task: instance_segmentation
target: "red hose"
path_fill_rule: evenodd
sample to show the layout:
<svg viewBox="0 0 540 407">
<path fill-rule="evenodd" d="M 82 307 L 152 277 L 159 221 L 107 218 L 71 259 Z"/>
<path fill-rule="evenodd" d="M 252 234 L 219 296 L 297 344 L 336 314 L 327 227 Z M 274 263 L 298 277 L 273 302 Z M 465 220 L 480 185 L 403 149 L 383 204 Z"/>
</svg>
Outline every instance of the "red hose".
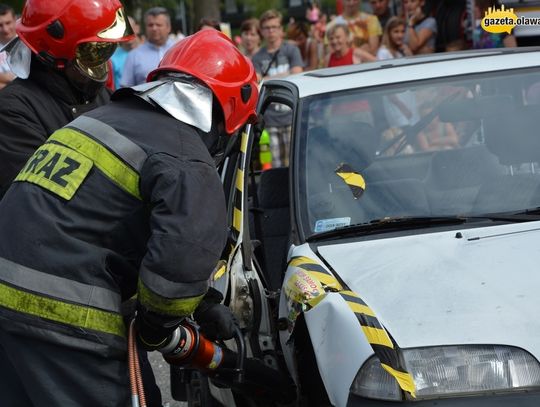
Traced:
<svg viewBox="0 0 540 407">
<path fill-rule="evenodd" d="M 129 326 L 128 337 L 128 355 L 129 373 L 130 387 L 131 393 L 132 407 L 139 407 L 137 383 L 135 369 L 135 356 L 133 352 L 133 345 L 134 337 L 133 333 L 134 329 L 134 319 Z"/>
<path fill-rule="evenodd" d="M 135 331 L 134 318 L 130 324 L 128 338 L 128 354 L 129 370 L 130 386 L 132 398 L 132 407 L 146 407 L 146 402 L 144 389 L 137 350 L 137 343 L 135 337 Z"/>
<path fill-rule="evenodd" d="M 135 370 L 137 383 L 137 387 L 139 398 L 140 407 L 147 407 L 146 401 L 143 382 L 140 367 L 138 354 L 137 349 L 137 341 L 133 338 L 133 350 L 135 362 Z M 134 335 L 134 329 L 133 331 L 133 337 Z"/>
</svg>

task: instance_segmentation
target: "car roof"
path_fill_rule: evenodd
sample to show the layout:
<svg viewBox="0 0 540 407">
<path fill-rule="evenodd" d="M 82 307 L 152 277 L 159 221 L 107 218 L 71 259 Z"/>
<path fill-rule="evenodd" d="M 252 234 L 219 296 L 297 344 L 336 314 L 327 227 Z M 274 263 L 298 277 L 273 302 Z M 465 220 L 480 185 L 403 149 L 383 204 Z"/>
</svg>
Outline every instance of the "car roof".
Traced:
<svg viewBox="0 0 540 407">
<path fill-rule="evenodd" d="M 265 84 L 278 84 L 282 81 L 297 87 L 301 98 L 313 95 L 355 88 L 367 87 L 449 76 L 540 66 L 540 47 L 527 47 L 525 48 L 507 48 L 484 50 L 476 50 L 446 53 L 439 53 L 365 63 L 361 64 L 322 69 L 289 76 L 285 78 L 265 81 Z"/>
</svg>

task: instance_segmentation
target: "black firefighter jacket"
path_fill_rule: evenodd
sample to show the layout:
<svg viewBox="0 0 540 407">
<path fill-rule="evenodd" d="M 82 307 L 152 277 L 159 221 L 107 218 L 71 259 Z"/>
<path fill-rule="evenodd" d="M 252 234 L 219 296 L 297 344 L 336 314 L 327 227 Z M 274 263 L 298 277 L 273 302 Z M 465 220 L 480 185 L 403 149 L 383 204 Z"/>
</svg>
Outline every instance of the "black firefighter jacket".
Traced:
<svg viewBox="0 0 540 407">
<path fill-rule="evenodd" d="M 226 240 L 226 226 L 224 192 L 212 159 L 197 130 L 154 108 L 138 98 L 131 96 L 85 114 L 54 133 L 29 159 L 0 203 L 0 329 L 12 330 L 81 349 L 97 351 L 105 355 L 125 350 L 125 330 L 119 309 L 120 303 L 137 293 L 139 301 L 149 310 L 166 316 L 177 317 L 191 314 L 208 288 L 207 281 L 220 256 Z"/>
<path fill-rule="evenodd" d="M 63 75 L 46 67 L 34 59 L 29 78 L 25 80 L 17 78 L 0 92 L 0 198 L 29 157 L 54 131 L 65 125 L 80 115 L 108 102 L 109 98 L 109 91 L 103 87 L 98 93 L 96 97 L 87 98 L 72 87 Z"/>
</svg>

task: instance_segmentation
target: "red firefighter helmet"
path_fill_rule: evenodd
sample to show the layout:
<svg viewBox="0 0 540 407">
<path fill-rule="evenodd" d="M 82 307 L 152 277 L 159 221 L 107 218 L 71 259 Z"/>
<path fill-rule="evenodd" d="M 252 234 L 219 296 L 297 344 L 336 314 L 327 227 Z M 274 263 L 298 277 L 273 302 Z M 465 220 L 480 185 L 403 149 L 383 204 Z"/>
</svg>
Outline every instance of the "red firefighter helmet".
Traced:
<svg viewBox="0 0 540 407">
<path fill-rule="evenodd" d="M 16 30 L 19 37 L 28 47 L 44 61 L 59 69 L 63 69 L 69 61 L 75 60 L 77 64 L 90 77 L 103 75 L 103 68 L 106 73 L 106 63 L 116 48 L 116 43 L 133 39 L 133 33 L 120 0 L 27 0 L 23 9 L 21 18 L 17 21 Z"/>
<path fill-rule="evenodd" d="M 244 56 L 227 36 L 215 29 L 200 31 L 182 40 L 173 46 L 164 56 L 158 68 L 148 75 L 147 81 L 155 80 L 160 73 L 172 72 L 182 72 L 190 75 L 200 80 L 210 88 L 217 99 L 223 111 L 226 132 L 231 135 L 246 122 L 254 120 L 256 116 L 255 109 L 258 96 L 257 77 L 251 61 Z"/>
</svg>

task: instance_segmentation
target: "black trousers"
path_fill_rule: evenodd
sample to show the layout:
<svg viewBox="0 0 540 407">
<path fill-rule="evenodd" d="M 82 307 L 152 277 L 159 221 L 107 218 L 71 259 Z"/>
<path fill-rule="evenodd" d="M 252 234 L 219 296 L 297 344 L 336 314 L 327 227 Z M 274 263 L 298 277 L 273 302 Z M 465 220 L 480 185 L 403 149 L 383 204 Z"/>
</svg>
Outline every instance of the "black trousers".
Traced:
<svg viewBox="0 0 540 407">
<path fill-rule="evenodd" d="M 66 347 L 37 340 L 33 338 L 9 333 L 0 330 L 0 406 L 5 407 L 66 407 L 70 406 L 85 407 L 105 406 L 110 407 L 127 407 L 131 405 L 127 360 L 117 360 L 86 352 L 78 351 Z M 143 351 L 141 362 L 148 406 L 155 407 L 161 406 L 161 395 L 155 381 L 146 353 Z"/>
</svg>

